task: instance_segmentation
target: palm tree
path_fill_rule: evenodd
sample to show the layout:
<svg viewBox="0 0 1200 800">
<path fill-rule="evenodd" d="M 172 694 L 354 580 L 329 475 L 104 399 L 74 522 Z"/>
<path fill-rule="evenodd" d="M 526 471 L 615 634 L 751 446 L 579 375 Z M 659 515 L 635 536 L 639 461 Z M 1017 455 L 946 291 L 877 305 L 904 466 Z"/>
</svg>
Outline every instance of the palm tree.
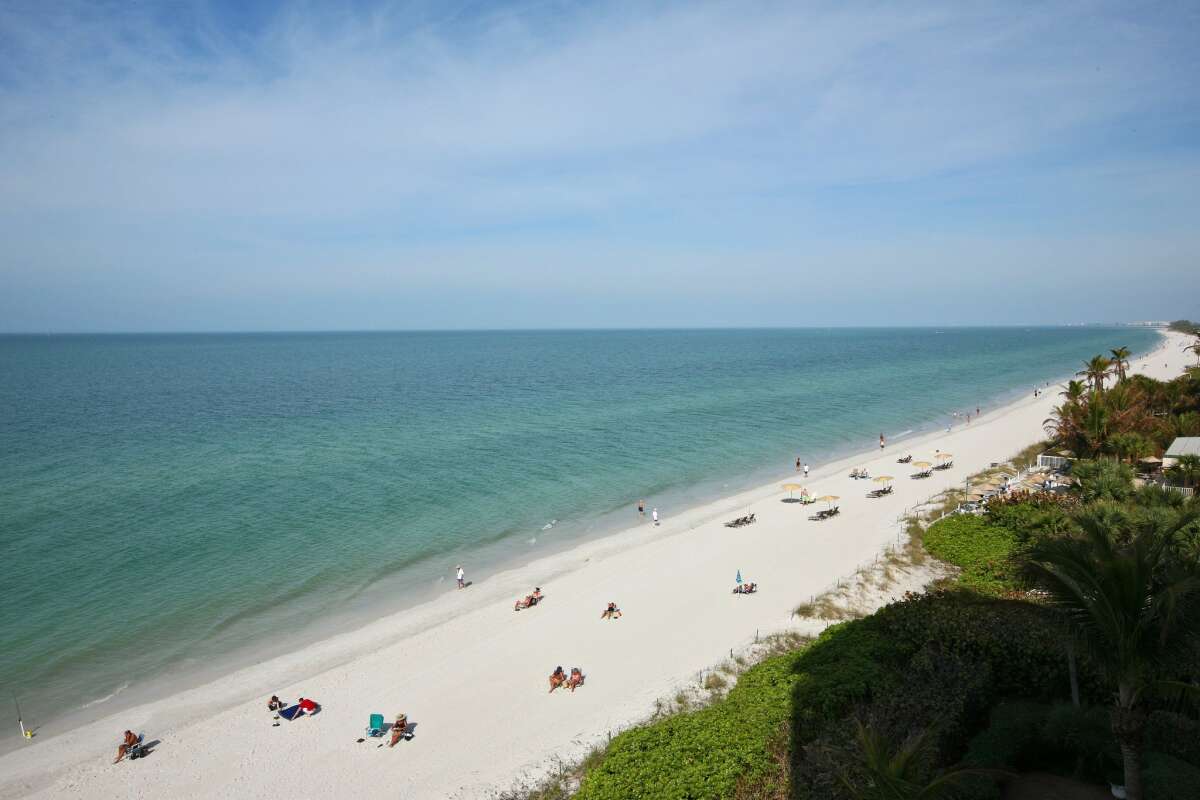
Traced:
<svg viewBox="0 0 1200 800">
<path fill-rule="evenodd" d="M 1064 391 L 1060 392 L 1060 396 L 1064 397 L 1068 403 L 1077 403 L 1083 398 L 1086 390 L 1085 385 L 1082 381 L 1073 380 L 1069 380 Z"/>
<path fill-rule="evenodd" d="M 1104 379 L 1107 377 L 1112 366 L 1112 362 L 1108 359 L 1101 355 L 1096 355 L 1091 359 L 1084 363 L 1084 369 L 1075 374 L 1085 377 L 1091 384 L 1093 391 L 1098 393 L 1103 391 Z"/>
<path fill-rule="evenodd" d="M 1185 511 L 1166 521 L 1160 515 L 1132 522 L 1129 517 L 1102 507 L 1078 515 L 1081 536 L 1042 540 L 1033 546 L 1028 567 L 1031 579 L 1045 591 L 1050 604 L 1063 614 L 1072 632 L 1116 690 L 1111 724 L 1122 753 L 1128 800 L 1142 800 L 1141 755 L 1146 718 L 1143 699 L 1152 689 L 1180 686 L 1163 680 L 1164 669 L 1172 653 L 1184 640 L 1197 638 L 1200 607 L 1200 570 L 1194 562 L 1172 557 L 1179 531 L 1196 519 L 1196 511 Z"/>
<path fill-rule="evenodd" d="M 1190 454 L 1186 454 L 1179 457 L 1174 464 L 1167 471 L 1171 476 L 1180 479 L 1185 487 L 1193 486 L 1200 481 L 1200 456 Z"/>
<path fill-rule="evenodd" d="M 956 767 L 940 772 L 930 779 L 928 775 L 928 730 L 917 733 L 895 746 L 893 739 L 856 719 L 855 746 L 842 752 L 849 766 L 838 771 L 837 776 L 842 785 L 855 800 L 932 800 L 952 792 L 969 776 L 1005 774 L 996 770 Z"/>
<path fill-rule="evenodd" d="M 1110 350 L 1113 357 L 1112 364 L 1116 371 L 1118 382 L 1124 382 L 1126 378 L 1126 371 L 1129 364 L 1128 360 L 1131 352 L 1127 347 L 1123 346 L 1118 348 Z"/>
</svg>

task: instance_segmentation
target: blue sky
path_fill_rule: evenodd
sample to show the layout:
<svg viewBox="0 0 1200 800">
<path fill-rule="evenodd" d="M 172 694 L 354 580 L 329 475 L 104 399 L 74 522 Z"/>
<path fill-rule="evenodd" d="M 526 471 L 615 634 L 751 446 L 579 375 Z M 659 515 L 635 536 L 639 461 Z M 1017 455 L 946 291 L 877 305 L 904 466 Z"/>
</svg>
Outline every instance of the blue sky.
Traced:
<svg viewBox="0 0 1200 800">
<path fill-rule="evenodd" d="M 456 3 L 267 4 L 222 3 L 5 3 L 0 12 L 0 331 L 74 331 L 1016 323 L 1200 317 L 1195 278 L 1200 244 L 1200 10 L 1196 3 Z"/>
</svg>

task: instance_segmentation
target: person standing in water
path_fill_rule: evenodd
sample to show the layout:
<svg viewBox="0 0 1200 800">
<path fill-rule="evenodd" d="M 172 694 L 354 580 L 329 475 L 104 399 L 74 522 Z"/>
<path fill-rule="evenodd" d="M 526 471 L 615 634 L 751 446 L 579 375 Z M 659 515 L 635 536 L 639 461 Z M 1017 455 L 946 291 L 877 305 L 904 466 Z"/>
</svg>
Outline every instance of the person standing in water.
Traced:
<svg viewBox="0 0 1200 800">
<path fill-rule="evenodd" d="M 801 460 L 798 456 L 795 463 L 797 473 L 798 472 L 800 472 L 802 468 L 802 462 Z"/>
<path fill-rule="evenodd" d="M 879 436 L 879 446 L 882 452 L 885 447 L 885 438 L 882 431 Z"/>
<path fill-rule="evenodd" d="M 645 503 L 644 499 L 638 501 L 637 508 L 639 515 L 644 518 L 645 514 Z"/>
<path fill-rule="evenodd" d="M 456 575 L 457 587 L 461 589 L 465 588 L 465 573 L 461 564 L 456 566 Z"/>
<path fill-rule="evenodd" d="M 656 507 L 652 509 L 652 519 L 655 526 L 659 526 L 659 513 Z"/>
</svg>

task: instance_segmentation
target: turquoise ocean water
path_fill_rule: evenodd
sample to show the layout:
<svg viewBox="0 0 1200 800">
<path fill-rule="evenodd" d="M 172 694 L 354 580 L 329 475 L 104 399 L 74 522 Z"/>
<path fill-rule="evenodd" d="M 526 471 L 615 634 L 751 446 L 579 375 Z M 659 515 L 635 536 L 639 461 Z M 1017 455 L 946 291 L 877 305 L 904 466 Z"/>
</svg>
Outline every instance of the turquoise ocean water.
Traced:
<svg viewBox="0 0 1200 800">
<path fill-rule="evenodd" d="M 443 588 L 455 562 L 466 562 L 473 578 L 634 521 L 633 505 L 640 496 L 669 512 L 786 473 L 797 455 L 816 465 L 839 453 L 870 448 L 881 431 L 892 438 L 948 422 L 950 411 L 985 406 L 1077 369 L 1082 359 L 1123 344 L 1142 352 L 1157 341 L 1152 330 L 1090 328 L 878 329 L 65 336 L 0 336 L 0 680 L 21 698 L 26 717 L 47 720 L 86 708 L 102 714 L 118 704 L 126 688 L 334 618 L 350 625 L 361 610 L 403 605 L 415 592 Z"/>
</svg>

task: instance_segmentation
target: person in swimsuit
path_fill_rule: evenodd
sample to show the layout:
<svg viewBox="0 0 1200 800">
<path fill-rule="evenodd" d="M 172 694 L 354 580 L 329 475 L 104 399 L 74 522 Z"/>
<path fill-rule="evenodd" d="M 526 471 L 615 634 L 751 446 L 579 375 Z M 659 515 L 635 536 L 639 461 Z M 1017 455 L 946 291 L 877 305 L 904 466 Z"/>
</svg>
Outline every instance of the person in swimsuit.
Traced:
<svg viewBox="0 0 1200 800">
<path fill-rule="evenodd" d="M 400 713 L 397 717 L 391 728 L 391 734 L 389 743 L 389 747 L 394 747 L 396 743 L 406 736 L 408 723 L 406 714 Z"/>
<path fill-rule="evenodd" d="M 580 668 L 573 667 L 566 685 L 572 692 L 583 683 L 584 677 Z"/>
<path fill-rule="evenodd" d="M 566 676 L 561 666 L 557 666 L 555 670 L 549 678 L 550 689 L 548 690 L 552 693 L 557 688 L 565 684 L 566 680 Z"/>
<path fill-rule="evenodd" d="M 113 763 L 117 763 L 123 759 L 133 747 L 137 745 L 139 741 L 139 737 L 130 730 L 126 730 L 123 735 L 123 740 L 118 749 L 117 757 Z"/>
<path fill-rule="evenodd" d="M 602 614 L 601 618 L 616 619 L 622 616 L 622 613 L 615 602 L 609 602 L 606 609 Z"/>
</svg>

